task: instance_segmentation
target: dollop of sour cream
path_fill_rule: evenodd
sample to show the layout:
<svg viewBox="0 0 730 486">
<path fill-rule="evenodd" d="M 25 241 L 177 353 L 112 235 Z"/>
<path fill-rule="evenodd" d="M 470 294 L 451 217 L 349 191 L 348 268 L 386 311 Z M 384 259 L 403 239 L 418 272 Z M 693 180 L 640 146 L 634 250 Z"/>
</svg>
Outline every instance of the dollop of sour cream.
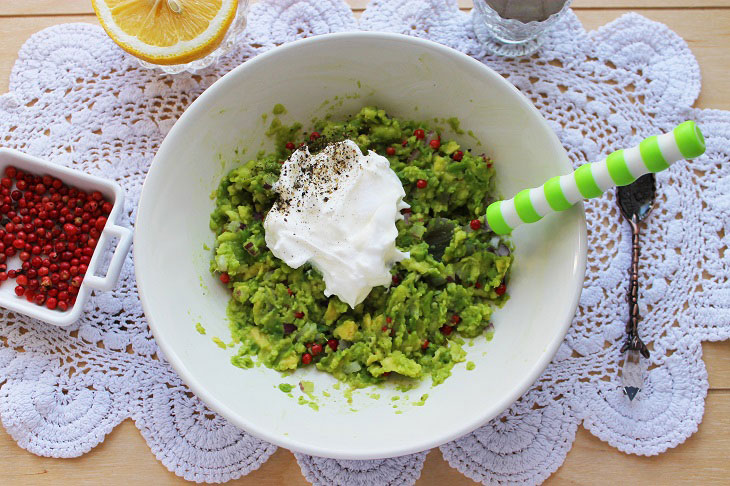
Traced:
<svg viewBox="0 0 730 486">
<path fill-rule="evenodd" d="M 405 192 L 397 175 L 392 171 L 386 158 L 371 151 L 366 156 L 352 140 L 330 144 L 314 156 L 306 146 L 295 151 L 283 165 L 279 179 L 272 188 L 280 195 L 264 221 L 266 244 L 273 254 L 292 268 L 297 268 L 309 261 L 322 274 L 326 285 L 325 296 L 335 295 L 353 308 L 365 299 L 374 286 L 389 286 L 392 279 L 389 271 L 393 264 L 410 256 L 396 248 L 395 242 L 398 232 L 394 223 L 402 217 L 401 210 L 410 206 L 403 201 Z"/>
</svg>

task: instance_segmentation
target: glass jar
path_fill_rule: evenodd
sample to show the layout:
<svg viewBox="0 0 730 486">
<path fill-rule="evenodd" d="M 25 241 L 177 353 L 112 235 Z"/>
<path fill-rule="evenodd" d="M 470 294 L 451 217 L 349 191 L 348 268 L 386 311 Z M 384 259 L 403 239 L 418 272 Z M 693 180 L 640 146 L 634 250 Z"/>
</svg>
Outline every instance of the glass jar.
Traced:
<svg viewBox="0 0 730 486">
<path fill-rule="evenodd" d="M 557 21 L 567 10 L 573 0 L 474 0 L 474 11 L 472 17 L 474 30 L 477 37 L 490 52 L 499 55 L 511 57 L 525 56 L 533 53 L 540 47 L 542 34 L 553 26 Z"/>
</svg>

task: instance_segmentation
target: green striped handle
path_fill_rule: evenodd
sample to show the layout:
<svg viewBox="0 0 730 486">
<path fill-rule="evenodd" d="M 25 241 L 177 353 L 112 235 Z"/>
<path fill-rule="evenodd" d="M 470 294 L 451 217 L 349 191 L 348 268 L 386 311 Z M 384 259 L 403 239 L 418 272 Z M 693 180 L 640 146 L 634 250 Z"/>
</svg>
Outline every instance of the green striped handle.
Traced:
<svg viewBox="0 0 730 486">
<path fill-rule="evenodd" d="M 512 199 L 493 202 L 487 209 L 486 218 L 489 226 L 496 234 L 507 234 L 522 223 L 536 222 L 550 212 L 566 210 L 580 200 L 599 196 L 610 187 L 629 185 L 645 173 L 662 171 L 678 160 L 698 157 L 705 152 L 705 140 L 700 130 L 693 121 L 686 121 L 670 132 L 645 139 L 637 146 L 624 150 L 617 150 L 601 161 L 582 165 L 572 173 L 566 175 L 553 177 L 540 187 L 520 191 Z"/>
</svg>

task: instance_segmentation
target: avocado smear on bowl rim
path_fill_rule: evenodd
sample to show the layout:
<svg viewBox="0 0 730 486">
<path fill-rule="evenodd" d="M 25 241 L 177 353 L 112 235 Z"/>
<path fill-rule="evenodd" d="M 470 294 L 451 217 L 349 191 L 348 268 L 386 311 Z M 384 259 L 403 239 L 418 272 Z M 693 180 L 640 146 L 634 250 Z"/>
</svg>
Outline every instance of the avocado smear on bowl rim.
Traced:
<svg viewBox="0 0 730 486">
<path fill-rule="evenodd" d="M 488 157 L 462 150 L 456 141 L 444 141 L 427 123 L 389 117 L 382 108 L 364 107 L 356 116 L 343 121 L 317 120 L 311 133 L 302 134 L 300 124 L 285 127 L 276 117 L 267 133 L 276 139 L 275 153 L 259 153 L 256 158 L 230 171 L 220 182 L 209 227 L 216 233 L 215 252 L 209 268 L 233 291 L 227 309 L 233 341 L 241 344 L 231 363 L 248 369 L 252 355 L 266 366 L 283 372 L 312 365 L 357 388 L 383 382 L 393 373 L 417 380 L 430 375 L 434 385 L 448 378 L 454 365 L 465 360 L 462 337 L 492 336 L 490 318 L 494 309 L 503 305 L 507 298 L 505 284 L 513 260 L 509 241 L 490 232 L 482 219 L 494 190 L 494 169 Z M 265 245 L 263 220 L 278 196 L 271 188 L 278 179 L 283 161 L 288 158 L 305 134 L 310 152 L 316 153 L 329 143 L 351 138 L 365 153 L 368 149 L 387 157 L 405 190 L 410 209 L 404 209 L 405 219 L 397 222 L 396 247 L 411 256 L 393 266 L 391 287 L 376 287 L 354 310 L 336 296 L 324 297 L 325 284 L 321 274 L 308 263 L 294 270 L 275 257 Z"/>
</svg>

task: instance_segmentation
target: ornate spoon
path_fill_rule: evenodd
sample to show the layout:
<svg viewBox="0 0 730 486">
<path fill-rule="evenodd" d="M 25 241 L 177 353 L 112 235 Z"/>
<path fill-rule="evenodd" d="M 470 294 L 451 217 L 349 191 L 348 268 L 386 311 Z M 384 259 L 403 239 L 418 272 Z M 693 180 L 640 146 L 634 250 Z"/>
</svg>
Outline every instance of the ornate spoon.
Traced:
<svg viewBox="0 0 730 486">
<path fill-rule="evenodd" d="M 630 275 L 629 289 L 627 295 L 627 299 L 629 306 L 629 319 L 626 326 L 626 340 L 621 349 L 621 353 L 626 353 L 622 369 L 622 383 L 624 391 L 631 401 L 642 388 L 642 369 L 640 361 L 640 355 L 647 359 L 651 356 L 649 351 L 638 335 L 638 322 L 640 318 L 638 302 L 639 286 L 638 280 L 639 260 L 639 243 L 640 223 L 650 214 L 655 198 L 655 175 L 651 173 L 641 177 L 631 184 L 617 189 L 617 203 L 623 216 L 630 223 L 632 235 L 632 259 L 629 271 Z"/>
<path fill-rule="evenodd" d="M 637 327 L 639 318 L 638 295 L 639 224 L 650 213 L 655 195 L 655 173 L 664 170 L 678 160 L 698 157 L 705 152 L 705 140 L 700 130 L 693 121 L 686 121 L 667 133 L 645 139 L 638 146 L 614 152 L 601 161 L 582 165 L 572 173 L 551 178 L 542 186 L 521 191 L 511 199 L 493 202 L 487 209 L 486 218 L 489 229 L 498 234 L 507 234 L 522 223 L 534 223 L 551 212 L 566 210 L 581 199 L 598 197 L 613 185 L 618 186 L 617 201 L 623 216 L 630 222 L 632 230 L 632 264 L 630 269 L 631 277 L 628 295 L 630 317 L 626 327 L 626 341 L 621 350 L 626 353 L 622 371 L 623 389 L 631 401 L 642 388 L 642 377 L 640 356 L 649 357 L 649 351 L 638 336 Z"/>
</svg>

